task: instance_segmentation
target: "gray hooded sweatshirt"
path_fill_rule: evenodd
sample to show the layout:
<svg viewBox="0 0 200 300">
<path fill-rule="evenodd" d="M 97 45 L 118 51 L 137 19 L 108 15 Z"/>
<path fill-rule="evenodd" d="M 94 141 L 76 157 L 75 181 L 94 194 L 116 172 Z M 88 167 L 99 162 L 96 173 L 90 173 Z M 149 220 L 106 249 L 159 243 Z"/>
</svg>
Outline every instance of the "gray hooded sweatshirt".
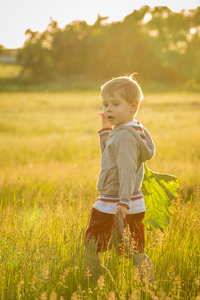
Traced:
<svg viewBox="0 0 200 300">
<path fill-rule="evenodd" d="M 101 153 L 102 155 L 100 176 L 98 180 L 97 187 L 99 194 L 97 201 L 94 206 L 95 209 L 105 213 L 115 214 L 117 205 L 119 204 L 129 208 L 129 214 L 133 214 L 143 212 L 145 211 L 145 204 L 141 189 L 144 175 L 144 162 L 151 159 L 155 152 L 155 145 L 149 133 L 140 122 L 135 120 L 124 125 L 119 125 L 112 129 L 101 129 L 99 132 Z"/>
</svg>

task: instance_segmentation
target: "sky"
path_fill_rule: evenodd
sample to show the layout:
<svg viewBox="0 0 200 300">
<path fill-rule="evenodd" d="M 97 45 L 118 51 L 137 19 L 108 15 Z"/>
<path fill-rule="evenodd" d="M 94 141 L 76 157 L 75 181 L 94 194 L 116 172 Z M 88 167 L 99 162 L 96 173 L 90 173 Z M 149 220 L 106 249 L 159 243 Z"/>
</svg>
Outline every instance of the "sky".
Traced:
<svg viewBox="0 0 200 300">
<path fill-rule="evenodd" d="M 123 20 L 125 16 L 132 13 L 134 9 L 140 9 L 143 5 L 147 5 L 151 7 L 160 6 L 168 6 L 172 11 L 179 12 L 183 9 L 193 9 L 200 5 L 200 0 L 139 0 L 0 0 L 0 44 L 7 48 L 15 48 L 22 47 L 25 40 L 26 40 L 25 31 L 30 28 L 33 31 L 43 32 L 47 27 L 50 22 L 50 18 L 58 22 L 58 27 L 63 28 L 69 23 L 75 20 L 84 20 L 91 26 L 96 20 L 99 13 L 102 17 L 109 17 L 108 21 L 110 22 Z"/>
</svg>

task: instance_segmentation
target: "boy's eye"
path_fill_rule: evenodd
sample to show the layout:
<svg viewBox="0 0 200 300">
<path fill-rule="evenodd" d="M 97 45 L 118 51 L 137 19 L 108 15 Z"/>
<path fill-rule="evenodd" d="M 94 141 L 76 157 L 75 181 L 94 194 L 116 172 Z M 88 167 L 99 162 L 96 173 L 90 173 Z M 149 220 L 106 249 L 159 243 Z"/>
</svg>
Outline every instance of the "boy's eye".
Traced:
<svg viewBox="0 0 200 300">
<path fill-rule="evenodd" d="M 103 104 L 104 107 L 107 107 L 109 105 L 107 104 Z"/>
</svg>

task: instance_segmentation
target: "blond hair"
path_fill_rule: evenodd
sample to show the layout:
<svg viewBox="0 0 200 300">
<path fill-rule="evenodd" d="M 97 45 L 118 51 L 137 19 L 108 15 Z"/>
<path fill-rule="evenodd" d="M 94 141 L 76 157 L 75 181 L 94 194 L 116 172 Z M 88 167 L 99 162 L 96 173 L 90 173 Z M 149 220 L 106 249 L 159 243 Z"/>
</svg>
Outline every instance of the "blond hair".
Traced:
<svg viewBox="0 0 200 300">
<path fill-rule="evenodd" d="M 133 77 L 133 75 L 129 76 L 125 76 L 114 78 L 103 85 L 101 87 L 101 91 L 100 95 L 102 99 L 103 98 L 108 95 L 112 95 L 117 93 L 125 99 L 128 103 L 137 102 L 139 107 L 140 102 L 143 98 L 143 94 L 141 89 L 139 85 Z"/>
</svg>

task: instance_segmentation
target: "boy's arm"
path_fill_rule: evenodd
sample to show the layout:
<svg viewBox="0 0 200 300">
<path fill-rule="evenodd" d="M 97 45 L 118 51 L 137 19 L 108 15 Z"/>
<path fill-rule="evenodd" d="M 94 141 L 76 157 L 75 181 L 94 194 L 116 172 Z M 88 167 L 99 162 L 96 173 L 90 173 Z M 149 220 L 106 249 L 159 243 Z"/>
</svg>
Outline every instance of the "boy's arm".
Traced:
<svg viewBox="0 0 200 300">
<path fill-rule="evenodd" d="M 119 196 L 120 200 L 116 212 L 117 214 L 120 210 L 124 218 L 128 212 L 130 199 L 134 190 L 135 183 L 135 179 L 139 149 L 139 146 L 135 138 L 133 138 L 132 134 L 127 131 L 121 131 L 116 142 L 115 147 L 116 151 L 115 151 L 117 167 L 118 167 L 119 181 Z"/>
<path fill-rule="evenodd" d="M 102 128 L 99 130 L 98 131 L 100 139 L 100 148 L 102 154 L 105 148 L 106 142 L 111 130 L 112 130 L 112 126 L 111 125 L 105 118 L 103 113 L 99 113 L 99 114 L 102 118 Z"/>
</svg>

